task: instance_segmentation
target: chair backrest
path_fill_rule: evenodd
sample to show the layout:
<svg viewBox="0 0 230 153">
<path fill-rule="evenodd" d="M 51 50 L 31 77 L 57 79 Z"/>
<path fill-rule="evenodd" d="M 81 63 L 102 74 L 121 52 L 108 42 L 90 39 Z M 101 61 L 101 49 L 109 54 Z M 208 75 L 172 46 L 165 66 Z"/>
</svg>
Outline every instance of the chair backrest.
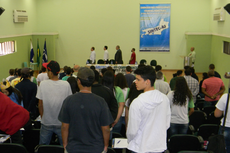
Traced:
<svg viewBox="0 0 230 153">
<path fill-rule="evenodd" d="M 113 59 L 112 58 L 109 62 L 109 64 L 115 64 L 115 60 Z"/>
<path fill-rule="evenodd" d="M 206 120 L 206 116 L 204 112 L 197 110 L 196 110 L 192 113 L 193 114 L 189 116 L 189 125 L 193 125 L 193 126 L 195 130 L 196 131 L 200 126 L 200 125 L 204 124 L 204 123 Z"/>
<path fill-rule="evenodd" d="M 23 66 L 24 68 L 28 67 L 27 62 L 23 62 Z"/>
<path fill-rule="evenodd" d="M 207 106 L 209 107 L 204 107 L 202 111 L 206 113 L 207 116 L 214 111 L 215 111 L 216 107 L 214 106 Z"/>
<path fill-rule="evenodd" d="M 177 152 L 180 153 L 209 153 L 205 151 L 179 151 L 181 152 Z"/>
<path fill-rule="evenodd" d="M 37 146 L 35 151 L 37 152 L 35 153 L 64 153 L 64 149 L 63 146 L 55 145 L 39 145 L 40 146 Z"/>
<path fill-rule="evenodd" d="M 213 124 L 220 125 L 221 119 L 223 118 L 223 114 L 221 117 L 216 118 L 214 115 L 214 111 L 208 115 L 207 118 L 207 122 L 205 123 L 209 124 Z"/>
<path fill-rule="evenodd" d="M 217 135 L 219 130 L 219 125 L 211 124 L 204 124 L 199 127 L 197 135 L 202 137 L 204 140 L 208 140 L 209 137 L 213 135 Z"/>
<path fill-rule="evenodd" d="M 97 62 L 97 64 L 104 64 L 104 63 L 103 59 L 99 59 Z"/>
<path fill-rule="evenodd" d="M 23 136 L 23 144 L 29 152 L 34 152 L 34 148 L 39 144 L 40 133 L 40 129 L 30 129 L 32 130 L 28 130 L 24 131 Z"/>
<path fill-rule="evenodd" d="M 112 132 L 112 139 L 115 138 L 124 138 L 121 134 L 116 132 Z"/>
<path fill-rule="evenodd" d="M 195 110 L 203 110 L 204 106 L 204 101 L 196 101 L 195 108 Z"/>
<path fill-rule="evenodd" d="M 4 143 L 0 144 L 0 152 L 3 153 L 28 153 L 26 149 L 23 145 L 12 143 Z"/>
<path fill-rule="evenodd" d="M 141 61 L 140 59 L 140 64 L 146 64 L 148 62 L 144 59 L 142 59 Z"/>
<path fill-rule="evenodd" d="M 170 138 L 169 142 L 168 149 L 170 152 L 171 153 L 179 153 L 177 152 L 185 150 L 192 151 L 200 151 L 202 148 L 203 141 L 201 137 L 199 137 L 192 135 L 176 134 L 178 135 L 174 135 Z"/>
<path fill-rule="evenodd" d="M 109 147 L 108 146 L 107 153 L 115 153 L 117 152 L 113 149 Z"/>
<path fill-rule="evenodd" d="M 156 66 L 157 65 L 157 61 L 155 60 L 151 60 L 150 65 L 152 66 Z"/>
</svg>

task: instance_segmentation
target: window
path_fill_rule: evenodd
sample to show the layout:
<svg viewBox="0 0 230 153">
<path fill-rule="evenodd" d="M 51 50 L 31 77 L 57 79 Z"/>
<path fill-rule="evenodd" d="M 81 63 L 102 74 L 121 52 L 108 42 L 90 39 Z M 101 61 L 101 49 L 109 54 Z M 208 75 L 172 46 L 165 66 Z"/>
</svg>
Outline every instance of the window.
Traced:
<svg viewBox="0 0 230 153">
<path fill-rule="evenodd" d="M 226 54 L 230 55 L 230 42 L 228 42 L 224 41 L 223 44 L 223 52 Z"/>
<path fill-rule="evenodd" d="M 13 53 L 15 52 L 15 41 L 6 41 L 8 42 L 4 42 L 0 43 L 0 56 L 1 56 Z"/>
</svg>

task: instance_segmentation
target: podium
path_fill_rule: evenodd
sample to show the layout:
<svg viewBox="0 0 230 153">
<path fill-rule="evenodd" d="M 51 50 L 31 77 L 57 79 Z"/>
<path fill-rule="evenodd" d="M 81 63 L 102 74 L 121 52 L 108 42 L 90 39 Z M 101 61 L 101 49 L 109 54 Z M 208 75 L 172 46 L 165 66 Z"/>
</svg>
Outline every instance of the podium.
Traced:
<svg viewBox="0 0 230 153">
<path fill-rule="evenodd" d="M 187 56 L 184 56 L 184 66 L 192 66 L 192 58 Z"/>
</svg>

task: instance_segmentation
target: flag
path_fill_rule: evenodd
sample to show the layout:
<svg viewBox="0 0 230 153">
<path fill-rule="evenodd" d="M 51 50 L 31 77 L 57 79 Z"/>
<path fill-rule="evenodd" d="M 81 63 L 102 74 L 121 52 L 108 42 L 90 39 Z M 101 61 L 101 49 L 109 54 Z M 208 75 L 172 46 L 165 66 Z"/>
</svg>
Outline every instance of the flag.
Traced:
<svg viewBox="0 0 230 153">
<path fill-rule="evenodd" d="M 37 41 L 37 58 L 38 68 L 40 65 L 40 58 L 41 56 L 39 46 L 39 41 Z"/>
<path fill-rule="evenodd" d="M 46 44 L 46 40 L 45 40 L 43 52 L 43 56 L 42 63 L 47 63 L 48 61 L 47 53 Z"/>
<path fill-rule="evenodd" d="M 34 52 L 32 43 L 31 41 L 31 45 L 30 56 L 30 63 L 33 63 L 34 61 Z"/>
</svg>

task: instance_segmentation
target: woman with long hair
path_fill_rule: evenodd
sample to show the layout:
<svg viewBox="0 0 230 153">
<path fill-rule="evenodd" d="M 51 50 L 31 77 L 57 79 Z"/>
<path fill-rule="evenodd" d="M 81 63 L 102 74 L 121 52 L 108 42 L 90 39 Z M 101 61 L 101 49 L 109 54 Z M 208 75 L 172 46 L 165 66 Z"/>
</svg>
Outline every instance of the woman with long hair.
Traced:
<svg viewBox="0 0 230 153">
<path fill-rule="evenodd" d="M 118 112 L 117 117 L 112 125 L 113 129 L 113 132 L 117 132 L 120 133 L 121 129 L 122 123 L 121 119 L 120 119 L 123 112 L 124 106 L 124 95 L 121 88 L 117 86 L 114 86 L 114 75 L 113 71 L 109 70 L 107 70 L 104 74 L 102 80 L 102 85 L 103 85 L 109 88 L 114 94 L 116 98 L 118 105 Z"/>
<path fill-rule="evenodd" d="M 115 78 L 115 86 L 117 86 L 121 88 L 124 96 L 125 101 L 126 100 L 128 96 L 130 88 L 129 90 L 125 76 L 121 73 L 118 73 Z M 121 121 L 122 119 L 122 124 L 126 125 L 125 120 L 125 107 L 122 114 L 122 116 Z"/>
<path fill-rule="evenodd" d="M 191 92 L 184 77 L 178 77 L 176 80 L 175 89 L 174 91 L 170 91 L 167 95 L 170 101 L 171 113 L 170 130 L 169 128 L 170 136 L 171 136 L 175 134 L 185 134 L 187 133 L 188 125 L 189 122 L 188 115 L 191 115 L 194 111 L 194 103 L 193 101 Z"/>
<path fill-rule="evenodd" d="M 77 84 L 77 81 L 75 77 L 68 77 L 67 82 L 69 82 L 73 95 L 74 94 L 77 92 L 79 92 L 79 88 Z"/>
<path fill-rule="evenodd" d="M 19 105 L 21 105 L 23 108 L 23 98 L 21 92 L 15 88 L 12 87 L 8 81 L 5 81 L 1 83 L 1 89 L 2 93 L 3 93 L 8 96 L 11 100 Z"/>
</svg>

